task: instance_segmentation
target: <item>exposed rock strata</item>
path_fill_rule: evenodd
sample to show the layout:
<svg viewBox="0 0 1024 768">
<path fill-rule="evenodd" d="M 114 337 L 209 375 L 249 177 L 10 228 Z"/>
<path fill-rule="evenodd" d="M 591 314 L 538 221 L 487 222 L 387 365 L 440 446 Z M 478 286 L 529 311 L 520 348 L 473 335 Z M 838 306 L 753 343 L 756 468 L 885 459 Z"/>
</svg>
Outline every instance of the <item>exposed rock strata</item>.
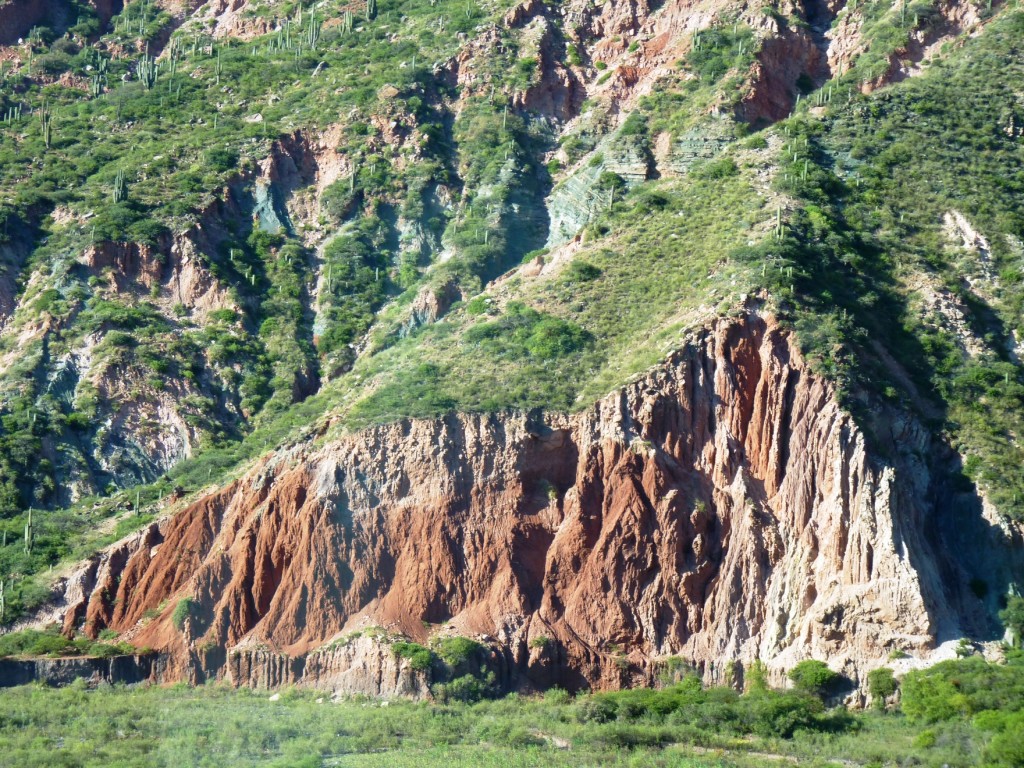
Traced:
<svg viewBox="0 0 1024 768">
<path fill-rule="evenodd" d="M 34 682 L 40 682 L 50 685 L 66 685 L 78 679 L 86 679 L 92 683 L 127 684 L 162 680 L 163 659 L 154 654 L 106 658 L 22 659 L 0 659 L 0 687 L 22 685 Z"/>
<path fill-rule="evenodd" d="M 887 419 L 874 440 L 895 458 L 884 462 L 824 382 L 810 372 L 783 331 L 756 315 L 709 325 L 657 370 L 575 416 L 522 414 L 452 416 L 380 426 L 316 448 L 297 447 L 271 455 L 239 480 L 112 548 L 70 582 L 65 628 L 82 626 L 91 636 L 110 626 L 134 644 L 158 649 L 169 656 L 168 676 L 197 680 L 220 674 L 242 685 L 309 684 L 384 695 L 423 693 L 387 648 L 342 643 L 320 654 L 306 655 L 342 634 L 371 625 L 424 641 L 434 628 L 487 641 L 506 684 L 612 687 L 652 679 L 660 657 L 679 654 L 719 680 L 728 661 L 763 659 L 779 674 L 802 657 L 826 658 L 856 679 L 898 649 L 925 656 L 937 643 L 965 632 L 981 638 L 991 631 L 986 608 L 967 586 L 972 578 L 985 578 L 995 596 L 1015 577 L 1006 547 L 1021 547 L 1020 531 L 988 523 L 975 499 L 940 486 L 921 457 L 933 452 L 925 431 L 909 419 Z M 172 624 L 173 608 L 186 596 L 196 602 L 181 631 Z"/>
</svg>

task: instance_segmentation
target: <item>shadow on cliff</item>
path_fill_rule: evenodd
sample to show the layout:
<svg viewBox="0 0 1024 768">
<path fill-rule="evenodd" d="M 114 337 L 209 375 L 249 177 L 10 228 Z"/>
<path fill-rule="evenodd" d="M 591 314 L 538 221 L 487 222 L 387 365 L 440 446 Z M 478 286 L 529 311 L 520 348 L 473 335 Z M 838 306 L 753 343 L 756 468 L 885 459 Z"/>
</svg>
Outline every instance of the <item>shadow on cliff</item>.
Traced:
<svg viewBox="0 0 1024 768">
<path fill-rule="evenodd" d="M 928 536 L 938 550 L 946 554 L 946 570 L 952 578 L 942 580 L 963 623 L 958 634 L 955 627 L 939 625 L 937 636 L 939 642 L 958 639 L 966 633 L 975 640 L 989 641 L 1003 639 L 1004 629 L 997 615 L 1006 605 L 1007 595 L 1024 585 L 1024 541 L 1019 524 L 999 519 L 999 512 L 985 509 L 985 504 L 971 480 L 964 474 L 960 457 L 954 454 L 948 457 L 948 469 L 936 485 L 934 495 L 936 525 L 927 529 Z"/>
</svg>

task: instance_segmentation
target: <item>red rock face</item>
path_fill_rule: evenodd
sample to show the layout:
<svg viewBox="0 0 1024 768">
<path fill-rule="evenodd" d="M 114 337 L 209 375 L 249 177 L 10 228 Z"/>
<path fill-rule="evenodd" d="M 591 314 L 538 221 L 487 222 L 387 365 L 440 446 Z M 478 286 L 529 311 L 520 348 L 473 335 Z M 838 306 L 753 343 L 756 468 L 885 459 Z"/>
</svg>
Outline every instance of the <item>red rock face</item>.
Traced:
<svg viewBox="0 0 1024 768">
<path fill-rule="evenodd" d="M 70 580 L 65 628 L 118 629 L 132 643 L 165 651 L 172 659 L 167 676 L 191 679 L 223 674 L 239 683 L 266 685 L 296 682 L 388 695 L 423 691 L 394 658 L 367 641 L 303 658 L 340 634 L 371 626 L 422 640 L 436 633 L 477 637 L 491 646 L 504 682 L 516 684 L 613 687 L 652 680 L 660 657 L 679 655 L 721 681 L 728 661 L 762 659 L 778 674 L 803 657 L 825 658 L 854 677 L 882 662 L 893 648 L 925 653 L 953 631 L 987 632 L 983 607 L 966 587 L 974 566 L 945 542 L 948 515 L 933 502 L 937 486 L 918 457 L 930 450 L 926 433 L 907 418 L 887 423 L 892 461 L 882 461 L 825 382 L 811 373 L 780 328 L 753 314 L 714 322 L 657 370 L 577 415 L 453 415 L 374 428 L 319 447 L 295 447 L 270 455 L 237 481 L 110 549 Z M 955 536 L 979 537 L 992 589 L 1009 575 L 1004 554 L 1021 543 L 1019 531 L 993 528 L 964 502 L 956 508 Z M 179 630 L 172 620 L 173 608 L 186 596 L 195 604 Z"/>
</svg>

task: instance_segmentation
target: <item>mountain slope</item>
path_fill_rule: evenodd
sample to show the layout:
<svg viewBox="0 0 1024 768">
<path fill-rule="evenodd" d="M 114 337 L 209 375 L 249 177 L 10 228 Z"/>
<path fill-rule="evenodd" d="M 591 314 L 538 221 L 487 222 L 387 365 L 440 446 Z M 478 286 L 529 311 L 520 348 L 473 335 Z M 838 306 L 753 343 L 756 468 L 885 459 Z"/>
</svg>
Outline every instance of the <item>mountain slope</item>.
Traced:
<svg viewBox="0 0 1024 768">
<path fill-rule="evenodd" d="M 1021 583 L 1021 372 L 1018 358 L 1021 240 L 1020 11 L 959 3 L 834 5 L 547 3 L 369 6 L 55 8 L 49 30 L 17 3 L 0 10 L 29 42 L 3 47 L 3 186 L 2 471 L 0 571 L 15 577 L 5 607 L 13 615 L 47 602 L 52 584 L 44 570 L 142 528 L 57 587 L 38 620 L 60 616 L 68 633 L 108 630 L 165 652 L 168 678 L 227 673 L 231 650 L 302 655 L 365 621 L 424 641 L 423 620 L 489 638 L 507 679 L 613 686 L 652 676 L 656 659 L 677 653 L 705 666 L 762 659 L 780 671 L 804 655 L 826 655 L 858 682 L 889 653 L 912 648 L 922 660 L 947 639 L 997 639 L 1000 602 Z M 406 487 L 385 480 L 357 507 L 320 489 L 327 466 L 357 478 L 393 461 L 421 463 Z M 501 538 L 459 554 L 465 524 L 488 533 L 486 482 L 501 466 Z M 527 422 L 569 430 L 537 479 Z M 492 425 L 505 440 L 449 455 L 452 424 Z M 640 386 L 661 387 L 665 379 L 682 381 L 645 413 Z M 289 498 L 248 487 L 270 467 Z M 314 668 L 309 659 L 274 663 L 282 682 Z M 508 595 L 483 591 L 493 569 L 508 576 Z M 405 444 L 414 427 L 444 462 Z M 696 394 L 696 372 L 675 369 L 680 356 L 708 376 Z M 653 561 L 646 544 L 664 534 L 669 542 Z M 358 467 L 335 457 L 360 444 Z M 623 400 L 620 417 L 606 423 L 604 409 Z M 173 618 L 181 604 L 195 608 L 188 622 Z M 391 657 L 361 640 L 378 664 Z"/>
</svg>

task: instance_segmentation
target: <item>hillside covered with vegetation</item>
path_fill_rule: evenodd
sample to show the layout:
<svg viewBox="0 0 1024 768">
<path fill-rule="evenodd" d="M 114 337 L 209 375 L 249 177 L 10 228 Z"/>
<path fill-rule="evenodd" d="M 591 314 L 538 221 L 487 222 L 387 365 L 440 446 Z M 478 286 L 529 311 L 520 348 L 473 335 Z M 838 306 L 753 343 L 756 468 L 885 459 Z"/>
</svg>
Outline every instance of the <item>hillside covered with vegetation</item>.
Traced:
<svg viewBox="0 0 1024 768">
<path fill-rule="evenodd" d="M 678 4 L 527 0 L 378 0 L 181 5 L 163 0 L 0 2 L 0 622 L 11 627 L 47 603 L 78 561 L 244 475 L 258 459 L 396 422 L 465 413 L 581 413 L 665 360 L 711 320 L 749 312 L 772 316 L 866 436 L 874 462 L 916 462 L 935 496 L 970 496 L 988 526 L 1019 542 L 1024 502 L 1024 11 L 1017 2 L 701 2 L 681 20 Z M 1021 764 L 1020 588 L 1001 576 L 970 581 L 994 663 L 971 657 L 875 681 L 890 710 L 850 715 L 822 690 L 771 691 L 763 678 L 744 693 L 685 678 L 652 690 L 420 704 L 317 703 L 318 694 L 291 690 L 278 699 L 223 690 L 11 690 L 0 694 L 0 764 L 301 764 L 756 765 L 778 762 L 1008 766 Z M 33 628 L 0 636 L 0 657 L 109 657 L 134 652 L 115 632 L 92 637 Z M 906 425 L 920 426 L 934 451 L 907 459 Z"/>
<path fill-rule="evenodd" d="M 6 301 L 3 390 L 3 572 L 24 576 L 82 551 L 75 530 L 94 529 L 94 518 L 130 509 L 116 535 L 148 520 L 175 490 L 190 492 L 327 415 L 343 428 L 455 410 L 578 409 L 665 357 L 696 320 L 757 294 L 798 330 L 800 342 L 858 410 L 880 398 L 916 412 L 958 448 L 968 481 L 976 481 L 1003 514 L 1019 518 L 1018 376 L 1020 126 L 1018 111 L 1020 13 L 983 8 L 984 33 L 947 44 L 906 81 L 862 94 L 880 50 L 900 51 L 901 39 L 878 38 L 865 60 L 823 84 L 805 73 L 791 91 L 815 89 L 788 118 L 767 127 L 728 117 L 756 87 L 757 38 L 743 26 L 751 11 L 724 9 L 719 26 L 697 36 L 656 94 L 640 97 L 622 127 L 608 126 L 615 100 L 599 90 L 611 71 L 581 58 L 580 32 L 544 15 L 542 32 L 500 22 L 507 7 L 471 5 L 439 15 L 431 4 L 250 11 L 246 39 L 223 37 L 213 21 L 182 20 L 145 2 L 102 23 L 90 8 L 78 8 L 78 23 L 35 27 L 3 76 L 1 133 Z M 544 248 L 553 200 L 579 178 L 589 178 L 590 209 L 570 264 L 536 280 L 521 269 L 488 284 L 511 267 L 556 257 L 565 247 Z M 563 115 L 517 105 L 549 87 L 551 59 L 559 57 L 594 98 L 569 93 Z M 719 151 L 707 157 L 653 157 L 666 135 L 683 145 L 694 133 Z M 899 16 L 908 33 L 927 36 L 947 10 L 913 8 Z M 881 22 L 871 5 L 843 10 L 833 26 L 863 13 L 864 35 Z M 448 298 L 426 323 L 415 302 L 432 291 Z M 480 34 L 502 42 L 457 56 L 466 39 Z M 23 543 L 28 508 L 36 508 L 32 547 Z M 777 19 L 799 30 L 799 17 Z"/>
</svg>

